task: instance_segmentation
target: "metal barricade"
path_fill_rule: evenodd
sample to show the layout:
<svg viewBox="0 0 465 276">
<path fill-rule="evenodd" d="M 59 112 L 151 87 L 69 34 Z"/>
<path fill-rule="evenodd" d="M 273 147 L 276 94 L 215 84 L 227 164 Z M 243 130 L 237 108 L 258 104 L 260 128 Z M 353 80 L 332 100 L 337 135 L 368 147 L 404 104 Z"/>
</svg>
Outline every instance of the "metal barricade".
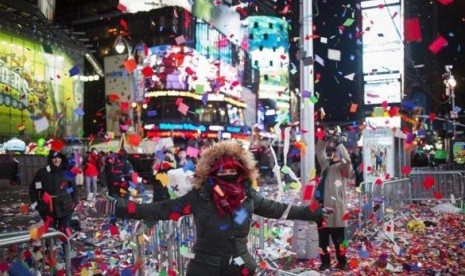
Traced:
<svg viewBox="0 0 465 276">
<path fill-rule="evenodd" d="M 401 179 L 394 179 L 378 183 L 376 182 L 363 182 L 360 184 L 359 205 L 359 224 L 360 230 L 367 232 L 373 231 L 375 227 L 379 225 L 379 223 L 383 224 L 383 222 L 408 209 L 408 207 L 411 201 L 411 181 L 408 177 Z"/>
<path fill-rule="evenodd" d="M 144 237 L 145 233 L 145 224 L 139 220 L 134 223 L 131 234 L 133 246 L 132 250 L 133 256 L 135 263 L 138 268 L 134 275 L 137 276 L 141 276 L 145 275 L 146 253 L 145 255 L 146 242 Z"/>
<path fill-rule="evenodd" d="M 176 269 L 174 260 L 175 260 L 176 249 L 175 234 L 176 224 L 171 221 L 156 221 L 149 229 L 147 232 L 148 241 L 145 247 L 146 251 L 145 252 L 146 256 L 145 257 L 146 261 L 149 265 L 149 271 L 155 271 L 155 267 L 157 267 L 159 271 L 165 270 L 172 270 Z"/>
<path fill-rule="evenodd" d="M 192 250 L 195 242 L 196 235 L 193 215 L 181 217 L 176 223 L 175 245 L 175 257 L 178 270 L 180 275 L 185 275 L 187 266 L 187 262 L 194 257 Z"/>
<path fill-rule="evenodd" d="M 412 201 L 431 200 L 451 200 L 452 197 L 459 201 L 463 201 L 465 194 L 465 187 L 464 174 L 459 171 L 413 171 L 409 174 L 412 181 Z"/>
<path fill-rule="evenodd" d="M 71 267 L 71 249 L 70 242 L 67 236 L 63 233 L 54 229 L 49 229 L 48 232 L 43 234 L 41 238 L 42 241 L 51 240 L 58 238 L 62 238 L 66 241 L 63 243 L 64 247 L 65 267 L 67 276 L 72 276 Z M 27 246 L 31 246 L 29 244 L 31 240 L 31 236 L 29 231 L 20 231 L 18 232 L 14 232 L 4 233 L 0 234 L 0 248 L 22 244 L 27 244 Z M 17 254 L 19 258 L 22 254 Z"/>
</svg>

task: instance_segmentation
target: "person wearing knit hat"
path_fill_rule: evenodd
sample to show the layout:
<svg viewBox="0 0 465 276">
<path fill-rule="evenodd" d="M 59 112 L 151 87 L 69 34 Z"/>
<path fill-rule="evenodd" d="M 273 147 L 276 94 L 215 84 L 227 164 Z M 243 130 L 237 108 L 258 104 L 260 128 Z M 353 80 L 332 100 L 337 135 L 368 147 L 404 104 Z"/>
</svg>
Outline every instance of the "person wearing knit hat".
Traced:
<svg viewBox="0 0 465 276">
<path fill-rule="evenodd" d="M 203 151 L 195 169 L 192 190 L 177 198 L 154 203 L 138 204 L 120 199 L 116 200 L 110 199 L 97 201 L 95 205 L 97 212 L 125 218 L 151 220 L 169 220 L 170 218 L 193 214 L 196 233 L 196 240 L 193 249 L 195 257 L 188 263 L 186 276 L 222 275 L 253 275 L 258 265 L 246 247 L 253 214 L 276 219 L 303 220 L 321 222 L 326 211 L 320 208 L 312 211 L 308 206 L 290 205 L 262 197 L 252 186 L 252 182 L 257 178 L 256 163 L 252 154 L 235 141 L 223 141 L 210 146 Z"/>
<path fill-rule="evenodd" d="M 48 156 L 48 165 L 38 170 L 29 186 L 29 194 L 32 205 L 39 213 L 46 226 L 54 228 L 70 236 L 71 232 L 70 226 L 73 213 L 75 208 L 78 204 L 78 191 L 75 185 L 73 177 L 68 177 L 68 171 L 64 162 L 65 156 L 60 152 L 51 149 Z"/>
</svg>

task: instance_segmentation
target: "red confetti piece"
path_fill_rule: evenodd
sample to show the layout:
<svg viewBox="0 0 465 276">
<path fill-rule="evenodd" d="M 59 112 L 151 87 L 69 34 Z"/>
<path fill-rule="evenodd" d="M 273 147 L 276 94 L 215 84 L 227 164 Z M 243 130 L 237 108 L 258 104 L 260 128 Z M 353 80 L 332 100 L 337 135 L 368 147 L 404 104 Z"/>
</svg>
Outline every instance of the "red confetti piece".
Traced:
<svg viewBox="0 0 465 276">
<path fill-rule="evenodd" d="M 127 7 L 124 5 L 119 3 L 117 6 L 117 9 L 121 11 L 122 12 L 127 12 Z"/>
<path fill-rule="evenodd" d="M 303 199 L 304 200 L 311 200 L 313 197 L 314 190 L 314 186 L 312 185 L 307 185 L 305 188 Z"/>
<path fill-rule="evenodd" d="M 402 174 L 407 175 L 409 175 L 411 171 L 411 167 L 407 166 L 403 166 L 402 169 Z"/>
<path fill-rule="evenodd" d="M 342 218 L 344 222 L 345 221 L 349 220 L 350 216 L 349 212 L 346 212 L 343 216 Z"/>
<path fill-rule="evenodd" d="M 436 113 L 430 113 L 429 116 L 430 121 L 434 121 L 436 118 Z"/>
<path fill-rule="evenodd" d="M 316 137 L 320 140 L 321 140 L 325 137 L 325 133 L 322 131 L 317 131 L 315 134 Z"/>
<path fill-rule="evenodd" d="M 375 213 L 371 213 L 369 217 L 370 220 L 374 221 L 376 218 Z"/>
<path fill-rule="evenodd" d="M 120 19 L 120 24 L 122 28 L 126 31 L 128 30 L 127 22 L 123 19 Z"/>
<path fill-rule="evenodd" d="M 443 198 L 443 196 L 440 192 L 436 191 L 435 192 L 434 190 L 433 195 L 434 198 L 439 200 Z"/>
<path fill-rule="evenodd" d="M 181 216 L 179 213 L 173 212 L 169 215 L 169 219 L 174 221 L 178 221 Z"/>
<path fill-rule="evenodd" d="M 314 212 L 318 209 L 319 205 L 318 201 L 314 200 L 309 206 L 310 210 L 313 212 Z"/>
<path fill-rule="evenodd" d="M 183 212 L 181 212 L 185 215 L 191 214 L 191 207 L 190 205 L 186 205 L 183 209 Z"/>
<path fill-rule="evenodd" d="M 380 186 L 384 183 L 383 182 L 381 178 L 377 178 L 375 181 L 375 184 Z"/>
<path fill-rule="evenodd" d="M 443 5 L 447 5 L 452 3 L 455 1 L 453 0 L 438 0 L 439 3 Z"/>
<path fill-rule="evenodd" d="M 429 45 L 429 49 L 433 54 L 437 54 L 441 49 L 448 45 L 448 41 L 444 38 L 445 37 L 439 36 L 436 40 Z"/>
<path fill-rule="evenodd" d="M 128 204 L 127 209 L 128 207 L 128 213 L 130 214 L 134 214 L 136 211 L 136 206 L 135 202 L 130 201 Z"/>
<path fill-rule="evenodd" d="M 65 145 L 61 140 L 54 140 L 50 143 L 50 147 L 51 149 L 56 151 L 59 152 L 62 150 Z"/>
<path fill-rule="evenodd" d="M 389 180 L 390 178 L 390 174 L 386 174 L 385 177 L 386 180 Z"/>
<path fill-rule="evenodd" d="M 405 19 L 404 26 L 404 41 L 407 42 L 418 42 L 422 41 L 422 37 L 419 19 L 418 17 L 413 17 L 415 18 L 411 18 Z"/>
<path fill-rule="evenodd" d="M 427 175 L 423 182 L 423 186 L 426 190 L 430 190 L 435 184 L 435 182 L 434 178 L 430 175 L 428 177 Z"/>
<path fill-rule="evenodd" d="M 119 230 L 117 226 L 113 224 L 111 224 L 109 228 L 110 232 L 110 233 L 112 236 L 117 235 L 119 235 Z"/>
</svg>

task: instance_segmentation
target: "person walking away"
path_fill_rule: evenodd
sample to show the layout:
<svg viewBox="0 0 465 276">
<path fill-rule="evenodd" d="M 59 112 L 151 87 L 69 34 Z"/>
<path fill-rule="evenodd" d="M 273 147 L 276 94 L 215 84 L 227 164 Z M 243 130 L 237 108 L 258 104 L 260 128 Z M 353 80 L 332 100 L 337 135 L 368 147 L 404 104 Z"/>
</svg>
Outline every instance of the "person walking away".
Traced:
<svg viewBox="0 0 465 276">
<path fill-rule="evenodd" d="M 97 193 L 98 191 L 97 185 L 97 181 L 99 174 L 100 170 L 99 169 L 99 158 L 98 153 L 96 149 L 92 148 L 90 152 L 87 154 L 85 162 L 85 170 L 84 170 L 86 189 L 86 199 L 88 200 L 92 200 Z"/>
</svg>

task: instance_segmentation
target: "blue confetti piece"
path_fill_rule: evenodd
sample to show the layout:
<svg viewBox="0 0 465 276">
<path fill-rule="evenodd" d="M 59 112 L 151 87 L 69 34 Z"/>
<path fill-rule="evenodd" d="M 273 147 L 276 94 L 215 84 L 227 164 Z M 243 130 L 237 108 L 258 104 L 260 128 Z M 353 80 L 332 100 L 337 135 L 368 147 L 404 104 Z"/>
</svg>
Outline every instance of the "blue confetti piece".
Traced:
<svg viewBox="0 0 465 276">
<path fill-rule="evenodd" d="M 188 160 L 187 160 L 186 164 L 182 167 L 183 169 L 183 171 L 195 171 L 195 166 L 192 161 Z"/>
<path fill-rule="evenodd" d="M 21 262 L 17 261 L 12 264 L 11 265 L 8 272 L 9 272 L 9 275 L 22 276 L 29 276 L 29 275 L 33 276 L 34 274 L 28 270 L 28 268 Z"/>
<path fill-rule="evenodd" d="M 358 254 L 360 258 L 368 258 L 368 256 L 369 256 L 367 251 L 363 250 L 359 250 Z"/>
<path fill-rule="evenodd" d="M 86 113 L 80 108 L 76 108 L 74 111 L 74 113 L 78 116 L 82 116 Z"/>
<path fill-rule="evenodd" d="M 209 177 L 208 180 L 208 182 L 210 186 L 214 186 L 215 183 L 214 183 L 213 179 Z"/>
<path fill-rule="evenodd" d="M 132 270 L 129 268 L 125 268 L 125 269 L 121 271 L 121 276 L 133 276 Z"/>
<path fill-rule="evenodd" d="M 77 65 L 73 66 L 69 71 L 69 74 L 71 77 L 79 74 L 80 72 L 80 70 L 78 66 Z"/>
<path fill-rule="evenodd" d="M 147 116 L 152 117 L 156 116 L 157 115 L 157 111 L 155 110 L 149 110 L 151 111 L 147 111 Z"/>
<path fill-rule="evenodd" d="M 66 190 L 67 193 L 69 194 L 73 193 L 74 190 L 73 187 L 68 187 Z"/>
<path fill-rule="evenodd" d="M 248 215 L 247 211 L 243 208 L 239 209 L 241 210 L 236 211 L 234 220 L 237 224 L 242 225 L 245 220 L 246 219 Z"/>
<path fill-rule="evenodd" d="M 67 180 L 74 180 L 75 176 L 73 173 L 74 172 L 68 171 L 66 171 L 65 176 Z"/>
<path fill-rule="evenodd" d="M 155 152 L 156 157 L 160 160 L 163 160 L 164 159 L 164 155 L 162 150 L 159 150 Z"/>
<path fill-rule="evenodd" d="M 219 228 L 221 231 L 225 231 L 229 229 L 230 229 L 230 225 L 226 224 L 221 225 Z"/>
<path fill-rule="evenodd" d="M 201 102 L 202 100 L 203 105 L 207 105 L 208 99 L 208 93 L 204 93 L 202 96 Z"/>
</svg>

